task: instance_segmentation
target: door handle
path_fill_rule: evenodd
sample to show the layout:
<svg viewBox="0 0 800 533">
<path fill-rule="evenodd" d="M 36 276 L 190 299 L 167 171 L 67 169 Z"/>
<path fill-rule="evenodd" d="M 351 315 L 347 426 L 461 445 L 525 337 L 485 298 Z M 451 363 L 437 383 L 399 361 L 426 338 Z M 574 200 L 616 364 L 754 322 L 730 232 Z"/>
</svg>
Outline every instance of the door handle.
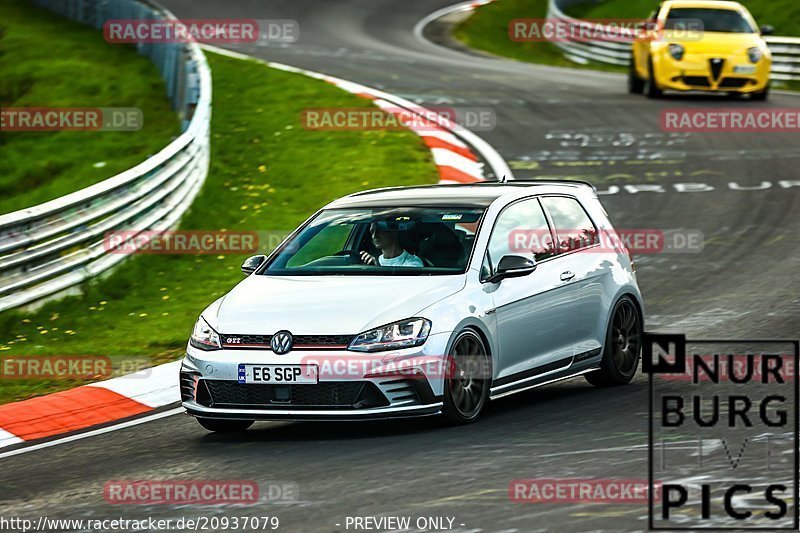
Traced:
<svg viewBox="0 0 800 533">
<path fill-rule="evenodd" d="M 561 281 L 568 281 L 572 280 L 575 276 L 576 275 L 572 272 L 570 271 L 566 271 L 561 273 L 560 277 Z"/>
</svg>

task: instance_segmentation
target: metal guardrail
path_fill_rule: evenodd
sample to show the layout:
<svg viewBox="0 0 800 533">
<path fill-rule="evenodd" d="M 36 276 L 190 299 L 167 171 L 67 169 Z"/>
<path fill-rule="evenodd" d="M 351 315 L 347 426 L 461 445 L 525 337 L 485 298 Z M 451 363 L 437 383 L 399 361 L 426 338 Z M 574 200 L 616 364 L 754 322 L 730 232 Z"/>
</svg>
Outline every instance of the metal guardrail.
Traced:
<svg viewBox="0 0 800 533">
<path fill-rule="evenodd" d="M 611 65 L 628 66 L 630 62 L 631 46 L 630 42 L 620 42 L 621 38 L 614 40 L 593 40 L 589 41 L 573 40 L 565 42 L 551 42 L 556 46 L 561 49 L 565 56 L 572 61 L 583 64 L 593 61 Z M 800 38 L 790 37 L 775 37 L 769 36 L 764 38 L 773 56 L 771 79 L 782 81 L 800 81 Z M 580 4 L 586 3 L 587 0 L 549 0 L 547 19 L 557 19 L 565 24 L 572 26 L 577 26 L 585 22 L 565 14 L 570 7 Z M 614 33 L 610 30 L 606 34 L 611 35 Z"/>
<path fill-rule="evenodd" d="M 126 254 L 108 253 L 103 239 L 107 231 L 124 231 L 129 238 L 136 232 L 165 230 L 175 226 L 198 192 L 208 173 L 211 106 L 211 74 L 204 55 L 197 44 L 137 44 L 138 51 L 156 64 L 165 79 L 168 93 L 183 122 L 183 133 L 161 151 L 140 164 L 104 181 L 46 203 L 0 216 L 0 311 L 27 304 L 57 294 L 107 270 L 126 258 Z M 171 13 L 151 3 L 134 0 L 34 0 L 40 5 L 71 19 L 100 28 L 108 19 L 173 19 Z"/>
</svg>

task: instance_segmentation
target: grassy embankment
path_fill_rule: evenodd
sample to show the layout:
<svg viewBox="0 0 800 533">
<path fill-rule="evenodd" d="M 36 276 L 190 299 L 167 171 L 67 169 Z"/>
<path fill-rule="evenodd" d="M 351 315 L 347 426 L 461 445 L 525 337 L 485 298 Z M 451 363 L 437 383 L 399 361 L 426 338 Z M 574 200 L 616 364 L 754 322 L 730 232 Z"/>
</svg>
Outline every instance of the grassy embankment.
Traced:
<svg viewBox="0 0 800 533">
<path fill-rule="evenodd" d="M 169 102 L 165 85 L 156 67 L 146 58 L 138 54 L 132 45 L 111 45 L 105 42 L 101 32 L 32 5 L 26 0 L 2 0 L 0 7 L 0 107 L 90 107 L 136 107 L 142 110 L 144 121 L 142 129 L 135 132 L 89 131 L 25 132 L 0 131 L 0 214 L 26 208 L 70 193 L 103 180 L 141 162 L 167 145 L 180 131 L 179 121 Z"/>
</svg>

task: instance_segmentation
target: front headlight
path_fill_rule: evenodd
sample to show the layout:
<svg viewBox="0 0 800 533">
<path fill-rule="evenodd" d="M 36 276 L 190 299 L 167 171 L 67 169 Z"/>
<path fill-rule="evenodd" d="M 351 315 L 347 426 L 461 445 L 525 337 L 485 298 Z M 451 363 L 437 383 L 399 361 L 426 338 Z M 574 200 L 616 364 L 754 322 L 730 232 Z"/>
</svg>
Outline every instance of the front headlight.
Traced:
<svg viewBox="0 0 800 533">
<path fill-rule="evenodd" d="M 750 62 L 754 63 L 758 63 L 763 56 L 762 50 L 758 47 L 752 47 L 747 50 L 748 55 Z"/>
<path fill-rule="evenodd" d="M 202 317 L 199 317 L 194 326 L 190 339 L 190 344 L 194 347 L 199 349 L 208 351 L 221 349 L 220 339 L 218 333 L 212 328 L 208 324 Z"/>
<path fill-rule="evenodd" d="M 431 329 L 431 322 L 423 318 L 412 318 L 383 326 L 360 334 L 353 339 L 348 348 L 349 350 L 367 352 L 372 352 L 404 348 L 413 347 L 421 345 L 426 341 Z"/>
<path fill-rule="evenodd" d="M 684 55 L 685 51 L 684 47 L 678 44 L 670 44 L 668 47 L 669 54 L 676 60 L 678 61 L 682 60 Z"/>
</svg>

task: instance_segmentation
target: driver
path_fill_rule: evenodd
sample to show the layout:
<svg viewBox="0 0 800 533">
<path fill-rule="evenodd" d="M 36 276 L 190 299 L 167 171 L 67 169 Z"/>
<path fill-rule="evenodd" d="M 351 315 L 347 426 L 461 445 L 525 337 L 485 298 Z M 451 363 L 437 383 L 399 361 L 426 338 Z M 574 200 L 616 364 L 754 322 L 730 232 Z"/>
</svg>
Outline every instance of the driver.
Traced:
<svg viewBox="0 0 800 533">
<path fill-rule="evenodd" d="M 374 245 L 383 252 L 377 258 L 365 251 L 360 252 L 361 259 L 365 264 L 392 267 L 424 267 L 423 263 L 420 258 L 410 253 L 401 246 L 398 236 L 399 232 L 413 228 L 414 223 L 410 221 L 378 221 L 370 224 L 370 231 Z"/>
</svg>

